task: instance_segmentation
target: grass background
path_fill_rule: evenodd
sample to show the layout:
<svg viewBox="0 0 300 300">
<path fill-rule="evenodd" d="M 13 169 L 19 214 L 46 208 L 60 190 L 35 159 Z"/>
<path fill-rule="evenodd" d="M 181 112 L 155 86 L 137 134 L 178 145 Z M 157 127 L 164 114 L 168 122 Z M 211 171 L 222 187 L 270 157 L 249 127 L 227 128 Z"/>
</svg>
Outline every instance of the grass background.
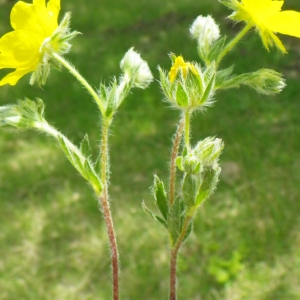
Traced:
<svg viewBox="0 0 300 300">
<path fill-rule="evenodd" d="M 300 162 L 299 77 L 300 39 L 281 37 L 289 53 L 284 56 L 275 51 L 268 53 L 264 50 L 258 36 L 251 33 L 224 62 L 224 66 L 234 63 L 236 73 L 256 70 L 265 66 L 284 73 L 288 87 L 277 97 L 264 97 L 246 88 L 218 93 L 216 106 L 193 119 L 193 141 L 216 135 L 224 140 L 226 147 L 221 157 L 222 175 L 217 191 L 198 213 L 193 234 L 183 247 L 179 261 L 179 299 L 200 300 L 300 300 L 300 245 L 299 222 Z M 109 252 L 104 225 L 97 202 L 86 183 L 76 174 L 53 141 L 34 132 L 19 132 L 9 129 L 0 129 L 0 300 L 52 299 L 69 300 L 111 299 Z M 112 208 L 120 247 L 122 300 L 166 299 L 168 291 L 168 238 L 166 233 L 143 213 L 141 206 L 142 199 L 151 207 L 153 201 L 149 190 L 155 173 L 167 181 L 169 155 L 172 137 L 178 118 L 178 112 L 169 109 L 162 99 L 158 83 L 154 82 L 146 91 L 134 90 L 119 111 L 112 129 L 110 140 L 112 172 L 111 187 Z M 84 33 L 74 40 L 72 52 L 67 57 L 96 88 L 100 81 L 109 81 L 111 77 L 119 74 L 119 62 L 126 51 L 133 46 L 149 64 L 155 77 L 158 78 L 157 65 L 170 69 L 169 53 L 182 54 L 186 60 L 197 60 L 196 44 L 189 38 L 188 27 L 199 14 L 211 14 L 220 25 L 222 32 L 231 37 L 240 29 L 224 19 L 230 12 L 215 0 L 198 1 L 158 0 L 147 1 L 63 0 L 61 12 L 72 11 L 72 28 Z M 0 88 L 0 104 L 4 105 L 26 97 L 41 97 L 46 104 L 46 118 L 77 144 L 88 132 L 95 152 L 99 138 L 99 117 L 94 104 L 86 93 L 67 72 L 53 71 L 46 85 L 43 89 L 28 85 L 28 77 L 23 78 L 16 87 L 6 86 Z M 0 5 L 0 35 L 9 31 L 9 12 L 16 1 L 1 0 Z M 286 0 L 285 9 L 300 10 L 299 0 Z"/>
</svg>

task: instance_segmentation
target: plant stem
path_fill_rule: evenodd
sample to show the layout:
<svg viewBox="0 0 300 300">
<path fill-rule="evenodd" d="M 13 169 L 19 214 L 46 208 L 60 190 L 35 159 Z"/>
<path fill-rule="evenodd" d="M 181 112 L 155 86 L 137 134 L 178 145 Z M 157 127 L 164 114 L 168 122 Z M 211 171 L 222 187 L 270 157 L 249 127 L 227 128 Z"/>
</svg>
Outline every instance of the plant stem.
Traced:
<svg viewBox="0 0 300 300">
<path fill-rule="evenodd" d="M 171 250 L 170 259 L 170 300 L 176 300 L 177 298 L 177 292 L 176 288 L 177 284 L 177 259 L 180 247 L 182 244 L 192 217 L 191 215 L 187 215 L 185 219 L 180 236 Z"/>
<path fill-rule="evenodd" d="M 103 190 L 99 198 L 103 211 L 105 221 L 108 235 L 110 244 L 111 256 L 112 275 L 113 285 L 113 300 L 119 300 L 119 272 L 118 251 L 116 237 L 109 203 L 108 192 L 108 182 L 109 166 L 108 143 L 108 135 L 110 122 L 111 120 L 103 116 L 102 121 L 102 136 L 100 153 L 101 157 L 101 181 L 103 186 Z"/>
<path fill-rule="evenodd" d="M 177 157 L 181 139 L 182 137 L 184 126 L 185 119 L 182 117 L 177 127 L 176 133 L 175 133 L 173 141 L 173 145 L 171 154 L 170 169 L 170 176 L 169 181 L 170 179 L 169 192 L 169 199 L 170 205 L 172 205 L 174 201 L 175 197 L 175 193 L 176 175 L 176 164 L 175 162 Z"/>
<path fill-rule="evenodd" d="M 250 30 L 252 26 L 251 24 L 247 24 L 236 36 L 236 37 L 229 42 L 223 50 L 219 56 L 217 60 L 216 65 L 218 65 L 225 55 L 239 42 L 246 33 Z"/>
<path fill-rule="evenodd" d="M 57 53 L 53 53 L 52 56 L 54 58 L 62 65 L 79 81 L 87 90 L 93 98 L 97 104 L 103 116 L 104 115 L 105 111 L 104 107 L 100 99 L 95 91 L 91 86 L 82 76 L 75 68 L 74 66 L 73 66 L 66 60 L 58 54 Z"/>
<path fill-rule="evenodd" d="M 189 151 L 190 149 L 190 136 L 189 138 L 190 132 L 190 112 L 187 110 L 185 113 L 185 146 Z"/>
</svg>

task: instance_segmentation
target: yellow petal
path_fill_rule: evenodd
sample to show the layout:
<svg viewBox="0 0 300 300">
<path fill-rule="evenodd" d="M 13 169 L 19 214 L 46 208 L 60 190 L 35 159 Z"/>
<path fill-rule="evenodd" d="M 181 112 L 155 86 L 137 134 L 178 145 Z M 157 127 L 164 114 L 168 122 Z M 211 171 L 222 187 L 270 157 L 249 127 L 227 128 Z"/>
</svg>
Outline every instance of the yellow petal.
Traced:
<svg viewBox="0 0 300 300">
<path fill-rule="evenodd" d="M 60 8 L 60 0 L 50 0 L 47 5 L 47 10 L 53 13 L 57 20 L 59 14 Z"/>
<path fill-rule="evenodd" d="M 20 1 L 16 3 L 11 12 L 10 18 L 12 27 L 16 30 L 26 30 L 37 34 L 45 38 L 50 36 L 53 32 L 58 26 L 57 21 L 57 16 L 52 12 L 47 10 L 45 6 L 45 1 L 35 1 L 34 4 L 30 4 Z"/>
<path fill-rule="evenodd" d="M 294 36 L 299 38 L 300 36 L 300 13 L 295 11 L 283 11 L 272 16 L 265 21 L 265 26 L 271 31 L 287 35 Z"/>
<path fill-rule="evenodd" d="M 10 73 L 3 78 L 0 82 L 0 86 L 2 86 L 6 84 L 15 85 L 21 77 L 22 77 L 28 73 L 32 72 L 35 69 L 33 68 L 28 68 L 26 69 L 18 69 Z"/>
<path fill-rule="evenodd" d="M 26 68 L 31 66 L 36 63 L 40 56 L 39 49 L 41 44 L 40 40 L 36 39 L 36 36 L 32 35 L 32 34 L 22 30 L 18 30 L 5 34 L 0 40 L 0 68 Z"/>
</svg>

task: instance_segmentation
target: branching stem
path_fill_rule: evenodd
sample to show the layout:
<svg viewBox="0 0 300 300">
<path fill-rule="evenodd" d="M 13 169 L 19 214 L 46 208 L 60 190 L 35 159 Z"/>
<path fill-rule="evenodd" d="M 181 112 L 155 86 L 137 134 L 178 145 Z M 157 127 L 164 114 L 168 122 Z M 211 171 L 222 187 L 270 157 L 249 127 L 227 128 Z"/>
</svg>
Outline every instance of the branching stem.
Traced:
<svg viewBox="0 0 300 300">
<path fill-rule="evenodd" d="M 251 24 L 247 24 L 236 36 L 236 37 L 229 42 L 223 50 L 219 56 L 217 61 L 216 64 L 217 66 L 220 62 L 229 51 L 233 49 L 233 48 L 244 36 L 251 28 L 252 26 Z"/>
<path fill-rule="evenodd" d="M 108 148 L 108 135 L 109 131 L 110 119 L 103 117 L 102 120 L 102 136 L 100 153 L 101 157 L 101 181 L 103 186 L 103 190 L 99 198 L 100 203 L 102 207 L 103 212 L 108 235 L 109 239 L 111 254 L 111 259 L 113 287 L 113 300 L 119 300 L 119 257 L 117 244 L 111 212 L 109 203 L 108 190 L 109 161 Z"/>
<path fill-rule="evenodd" d="M 56 53 L 52 53 L 52 57 L 54 58 L 62 65 L 79 81 L 87 90 L 93 98 L 97 104 L 103 116 L 105 112 L 105 110 L 103 104 L 98 96 L 96 92 L 91 86 L 82 76 L 76 69 L 75 67 L 71 65 L 68 61 L 63 58 L 63 57 Z"/>
</svg>

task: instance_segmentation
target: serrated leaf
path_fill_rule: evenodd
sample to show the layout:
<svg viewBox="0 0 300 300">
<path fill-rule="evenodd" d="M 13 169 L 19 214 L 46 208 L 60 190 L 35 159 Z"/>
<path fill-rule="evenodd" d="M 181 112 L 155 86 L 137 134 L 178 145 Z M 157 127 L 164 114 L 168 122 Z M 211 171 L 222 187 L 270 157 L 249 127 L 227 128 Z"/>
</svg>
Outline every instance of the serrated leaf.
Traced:
<svg viewBox="0 0 300 300">
<path fill-rule="evenodd" d="M 73 151 L 68 146 L 64 138 L 60 136 L 57 136 L 57 139 L 63 151 L 71 163 L 82 176 L 86 179 L 87 179 L 87 177 L 85 173 L 84 167 L 80 157 Z"/>
<path fill-rule="evenodd" d="M 86 133 L 80 145 L 80 151 L 83 155 L 84 156 L 87 158 L 89 158 L 92 154 L 92 150 L 90 146 L 89 139 L 87 134 Z"/>
<path fill-rule="evenodd" d="M 180 82 L 177 82 L 176 99 L 177 104 L 182 107 L 187 107 L 189 103 L 189 101 L 188 96 L 186 92 L 182 86 Z"/>
<path fill-rule="evenodd" d="M 87 179 L 91 184 L 97 192 L 97 194 L 100 194 L 102 190 L 102 184 L 99 177 L 98 176 L 95 172 L 95 171 L 92 167 L 89 161 L 87 160 L 85 160 L 84 165 L 85 173 L 87 177 Z"/>
<path fill-rule="evenodd" d="M 168 220 L 168 230 L 172 241 L 172 245 L 174 245 L 176 242 L 181 232 L 182 222 L 182 217 L 181 219 L 182 212 L 181 202 L 179 197 L 176 197 L 170 209 Z"/>
<path fill-rule="evenodd" d="M 166 221 L 160 217 L 156 215 L 149 209 L 147 207 L 143 201 L 142 206 L 145 212 L 151 216 L 154 220 L 158 222 L 162 225 L 167 229 L 168 229 L 168 226 Z"/>
<path fill-rule="evenodd" d="M 163 182 L 159 179 L 157 175 L 155 175 L 154 178 L 154 182 L 153 191 L 155 199 L 155 202 L 158 208 L 165 220 L 167 220 L 168 219 L 169 207 L 168 203 L 167 194 L 165 190 Z"/>
</svg>

